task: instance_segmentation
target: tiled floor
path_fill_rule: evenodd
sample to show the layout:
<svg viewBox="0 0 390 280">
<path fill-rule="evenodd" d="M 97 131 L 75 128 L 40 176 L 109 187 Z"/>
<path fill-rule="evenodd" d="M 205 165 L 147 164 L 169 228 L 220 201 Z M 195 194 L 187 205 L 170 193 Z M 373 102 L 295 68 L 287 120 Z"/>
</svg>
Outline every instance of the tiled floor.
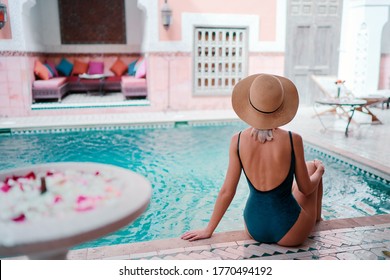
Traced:
<svg viewBox="0 0 390 280">
<path fill-rule="evenodd" d="M 184 241 L 178 238 L 165 240 L 77 250 L 71 250 L 68 255 L 68 259 L 252 259 L 256 258 L 268 259 L 390 259 L 382 252 L 390 250 L 390 215 L 377 216 L 325 221 L 318 224 L 315 230 L 304 245 L 294 248 L 286 248 L 275 245 L 260 244 L 249 239 L 245 232 L 241 231 L 217 233 L 210 239 L 193 242 Z M 376 125 L 358 123 L 367 121 L 367 117 L 357 112 L 354 119 L 358 122 L 351 123 L 349 137 L 345 137 L 344 132 L 346 124 L 345 120 L 339 119 L 332 115 L 323 115 L 323 121 L 327 129 L 323 128 L 315 115 L 312 107 L 300 107 L 297 116 L 286 128 L 300 133 L 306 141 L 319 147 L 348 158 L 356 165 L 366 166 L 372 172 L 390 181 L 390 146 L 388 142 L 390 138 L 390 110 L 377 108 L 371 109 L 383 123 Z M 211 111 L 181 112 L 170 111 L 161 113 L 145 114 L 121 114 L 109 116 L 90 115 L 84 116 L 33 117 L 27 118 L 0 118 L 0 129 L 15 131 L 20 131 L 32 129 L 50 129 L 54 127 L 123 125 L 149 123 L 162 123 L 182 121 L 197 122 L 207 122 L 238 119 L 232 111 Z"/>
<path fill-rule="evenodd" d="M 190 259 L 197 260 L 211 259 L 228 260 L 255 259 L 311 259 L 315 260 L 322 259 L 337 259 L 342 260 L 346 259 L 381 260 L 390 259 L 384 252 L 390 251 L 390 215 L 382 215 L 377 217 L 348 219 L 328 221 L 320 223 L 305 243 L 297 247 L 283 247 L 273 244 L 259 243 L 251 239 L 242 231 L 215 234 L 212 238 L 193 242 L 184 241 L 178 238 L 158 241 L 76 250 L 70 251 L 68 259 L 113 259 L 170 260 L 174 259 L 181 260 L 186 260 Z"/>
</svg>

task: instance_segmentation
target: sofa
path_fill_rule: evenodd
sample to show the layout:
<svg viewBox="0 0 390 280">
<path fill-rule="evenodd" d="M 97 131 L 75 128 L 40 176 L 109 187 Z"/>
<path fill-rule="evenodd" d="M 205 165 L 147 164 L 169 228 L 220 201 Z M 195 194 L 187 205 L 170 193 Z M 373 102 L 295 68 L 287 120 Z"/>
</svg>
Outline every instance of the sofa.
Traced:
<svg viewBox="0 0 390 280">
<path fill-rule="evenodd" d="M 62 58 L 57 64 L 52 60 L 40 61 L 44 59 L 36 59 L 34 65 L 34 73 L 35 79 L 32 85 L 32 101 L 55 99 L 60 103 L 66 94 L 72 93 L 89 92 L 98 92 L 102 94 L 109 92 L 122 92 L 124 99 L 133 98 L 147 98 L 146 61 L 144 57 L 140 57 L 133 59 L 127 63 L 125 59 L 118 57 L 113 61 L 107 60 L 108 61 L 89 59 L 81 59 L 77 57 L 72 60 L 67 58 Z"/>
</svg>

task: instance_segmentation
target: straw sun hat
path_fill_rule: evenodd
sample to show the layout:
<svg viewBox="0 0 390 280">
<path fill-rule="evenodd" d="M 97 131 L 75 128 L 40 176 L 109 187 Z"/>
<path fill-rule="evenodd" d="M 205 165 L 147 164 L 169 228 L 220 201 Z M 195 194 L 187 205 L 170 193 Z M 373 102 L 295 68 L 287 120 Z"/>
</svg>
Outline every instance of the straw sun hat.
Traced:
<svg viewBox="0 0 390 280">
<path fill-rule="evenodd" d="M 255 74 L 245 78 L 236 84 L 233 90 L 232 99 L 233 109 L 240 118 L 251 126 L 258 129 L 270 129 L 278 127 L 288 123 L 293 119 L 297 111 L 299 102 L 298 92 L 293 82 L 286 78 L 281 76 L 265 74 Z"/>
</svg>

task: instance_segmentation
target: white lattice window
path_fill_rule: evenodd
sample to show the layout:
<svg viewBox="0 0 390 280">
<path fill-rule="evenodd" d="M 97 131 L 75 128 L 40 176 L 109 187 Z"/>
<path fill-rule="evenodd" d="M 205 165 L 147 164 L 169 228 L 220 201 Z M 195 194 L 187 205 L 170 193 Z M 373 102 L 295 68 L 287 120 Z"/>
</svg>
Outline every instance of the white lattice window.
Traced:
<svg viewBox="0 0 390 280">
<path fill-rule="evenodd" d="M 244 28 L 211 28 L 195 27 L 194 54 L 194 93 L 197 95 L 217 95 L 230 94 L 233 87 L 238 81 L 245 77 L 247 70 L 247 30 Z"/>
</svg>

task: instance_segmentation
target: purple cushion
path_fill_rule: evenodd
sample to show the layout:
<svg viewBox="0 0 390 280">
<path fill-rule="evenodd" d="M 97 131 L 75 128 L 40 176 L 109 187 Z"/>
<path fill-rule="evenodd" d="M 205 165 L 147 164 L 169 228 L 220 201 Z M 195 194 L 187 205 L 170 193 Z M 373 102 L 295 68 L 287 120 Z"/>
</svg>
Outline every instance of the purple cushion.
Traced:
<svg viewBox="0 0 390 280">
<path fill-rule="evenodd" d="M 90 61 L 89 64 L 88 70 L 88 74 L 92 75 L 95 74 L 104 74 L 104 63 L 102 62 L 94 61 Z"/>
</svg>

